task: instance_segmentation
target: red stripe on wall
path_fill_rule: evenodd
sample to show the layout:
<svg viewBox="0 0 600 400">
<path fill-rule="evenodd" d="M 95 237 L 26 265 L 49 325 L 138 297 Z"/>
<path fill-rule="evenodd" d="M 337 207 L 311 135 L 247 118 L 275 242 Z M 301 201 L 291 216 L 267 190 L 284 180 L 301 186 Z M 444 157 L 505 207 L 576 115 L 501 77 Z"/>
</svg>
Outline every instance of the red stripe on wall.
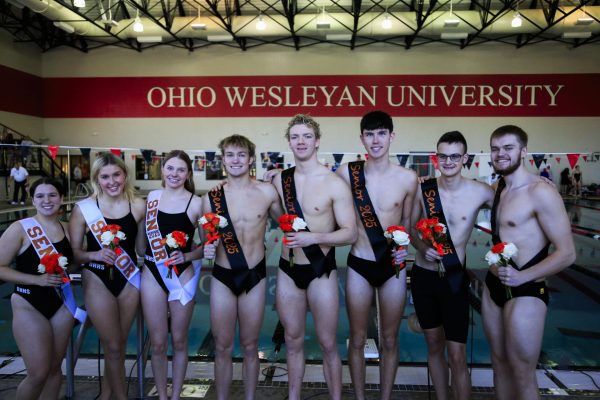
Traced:
<svg viewBox="0 0 600 400">
<path fill-rule="evenodd" d="M 288 117 L 296 113 L 309 113 L 315 116 L 329 116 L 356 117 L 374 109 L 381 109 L 395 116 L 420 117 L 550 117 L 600 116 L 600 110 L 595 99 L 600 90 L 600 74 L 488 75 L 388 75 L 298 76 L 170 77 L 42 78 L 43 109 L 34 100 L 41 91 L 32 82 L 39 84 L 40 78 L 21 73 L 31 78 L 18 78 L 26 84 L 19 93 L 25 103 L 16 108 L 20 112 L 52 118 L 160 118 L 183 117 Z M 16 106 L 10 102 L 2 102 L 0 106 L 4 108 Z"/>
<path fill-rule="evenodd" d="M 41 117 L 43 113 L 42 78 L 6 66 L 0 65 L 0 110 L 15 113 Z"/>
</svg>

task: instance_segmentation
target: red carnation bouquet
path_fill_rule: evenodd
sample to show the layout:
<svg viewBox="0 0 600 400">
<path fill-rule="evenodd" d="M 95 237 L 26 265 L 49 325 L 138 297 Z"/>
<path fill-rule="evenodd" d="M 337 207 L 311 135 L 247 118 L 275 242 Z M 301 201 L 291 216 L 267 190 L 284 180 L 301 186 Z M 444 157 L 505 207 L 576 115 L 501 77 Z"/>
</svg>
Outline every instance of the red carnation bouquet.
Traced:
<svg viewBox="0 0 600 400">
<path fill-rule="evenodd" d="M 432 218 L 423 218 L 418 221 L 415 226 L 422 240 L 430 244 L 442 258 L 445 254 L 444 245 L 448 242 L 446 233 L 447 229 L 445 225 L 439 222 L 437 216 Z M 438 272 L 440 276 L 444 276 L 445 270 L 442 260 L 438 260 Z"/>
<path fill-rule="evenodd" d="M 301 218 L 296 215 L 292 214 L 282 214 L 278 220 L 280 229 L 285 233 L 291 232 L 295 232 L 306 229 L 307 225 L 305 221 Z M 294 263 L 293 254 L 293 249 L 289 249 L 289 259 L 290 267 L 293 267 Z M 287 245 L 288 241 L 284 235 L 283 240 L 283 244 Z"/>
<path fill-rule="evenodd" d="M 406 228 L 402 226 L 389 226 L 384 233 L 384 236 L 390 241 L 394 241 L 396 251 L 404 249 L 404 246 L 410 245 L 410 235 L 406 232 Z M 405 268 L 406 264 L 407 263 L 403 262 L 398 264 L 394 259 L 392 263 L 395 267 L 396 271 L 396 278 L 399 278 L 399 274 L 401 270 Z"/>
<path fill-rule="evenodd" d="M 66 272 L 66 269 L 69 263 L 67 258 L 63 254 L 57 253 L 45 254 L 40 260 L 37 271 L 41 274 L 57 274 L 62 276 L 63 284 L 71 281 Z M 61 289 L 57 287 L 57 291 L 64 303 L 64 296 Z"/>
<path fill-rule="evenodd" d="M 486 253 L 485 258 L 489 265 L 493 265 L 494 264 L 506 267 L 509 263 L 510 259 L 518 253 L 517 247 L 512 243 L 505 242 L 501 242 L 494 245 L 491 250 Z M 512 298 L 512 292 L 510 287 L 505 285 L 505 289 L 508 300 Z"/>
<path fill-rule="evenodd" d="M 201 225 L 203 229 L 207 236 L 207 244 L 210 244 L 221 238 L 220 229 L 224 228 L 228 226 L 228 222 L 226 218 L 222 216 L 215 213 L 210 212 L 204 214 L 198 221 Z M 209 260 L 209 265 L 212 266 L 215 260 Z"/>
<path fill-rule="evenodd" d="M 123 253 L 120 247 L 120 241 L 125 240 L 126 236 L 122 229 L 120 225 L 114 224 L 106 224 L 101 230 L 102 234 L 100 240 L 103 246 L 106 246 L 115 252 L 118 257 Z M 113 277 L 113 269 L 110 265 L 109 277 L 112 281 Z"/>
<path fill-rule="evenodd" d="M 189 237 L 185 232 L 179 231 L 174 231 L 168 234 L 167 234 L 165 238 L 161 239 L 161 244 L 167 247 L 170 251 L 175 251 L 186 246 Z M 177 269 L 177 266 L 173 264 L 168 260 L 165 264 L 169 269 L 166 278 L 172 278 L 172 271 L 174 268 L 176 276 L 180 275 Z"/>
</svg>

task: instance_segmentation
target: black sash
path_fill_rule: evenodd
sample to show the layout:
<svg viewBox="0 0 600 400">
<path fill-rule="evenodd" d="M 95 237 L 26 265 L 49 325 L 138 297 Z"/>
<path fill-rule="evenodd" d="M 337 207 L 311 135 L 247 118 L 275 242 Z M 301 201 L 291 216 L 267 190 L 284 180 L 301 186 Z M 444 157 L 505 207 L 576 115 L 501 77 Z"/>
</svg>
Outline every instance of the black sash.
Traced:
<svg viewBox="0 0 600 400">
<path fill-rule="evenodd" d="M 242 247 L 238 239 L 232 222 L 230 218 L 223 186 L 218 190 L 213 190 L 208 193 L 212 211 L 217 214 L 224 217 L 228 220 L 228 225 L 220 230 L 222 235 L 221 241 L 231 267 L 238 273 L 234 274 L 234 282 L 238 288 L 249 278 L 252 279 L 256 278 L 255 274 L 251 274 L 248 264 L 244 255 Z M 261 280 L 259 278 L 256 283 Z"/>
<path fill-rule="evenodd" d="M 445 253 L 442 259 L 449 285 L 453 293 L 458 292 L 464 279 L 464 274 L 465 270 L 458 257 L 452 240 L 448 224 L 445 218 L 436 178 L 432 178 L 422 183 L 421 186 L 426 216 L 429 218 L 437 217 L 438 221 L 446 226 L 446 243 L 443 244 Z"/>
<path fill-rule="evenodd" d="M 491 219 L 492 241 L 494 245 L 501 242 L 499 234 L 499 228 L 497 225 L 497 219 L 496 215 L 497 209 L 499 202 L 501 193 L 506 186 L 506 184 L 502 176 L 498 181 L 494 199 L 491 212 Z"/>
<path fill-rule="evenodd" d="M 353 199 L 361 221 L 364 227 L 375 256 L 377 264 L 387 264 L 391 263 L 391 255 L 390 251 L 391 247 L 384 235 L 384 230 L 379 221 L 366 187 L 364 169 L 364 161 L 357 161 L 348 163 L 348 169 L 350 180 Z"/>
<path fill-rule="evenodd" d="M 295 167 L 283 170 L 281 175 L 282 179 L 282 187 L 284 204 L 288 213 L 296 215 L 304 220 L 303 212 L 297 198 L 294 177 Z M 301 248 L 310 262 L 317 275 L 320 276 L 324 270 L 327 258 L 319 246 L 315 244 Z M 308 226 L 305 230 L 309 231 Z"/>
</svg>

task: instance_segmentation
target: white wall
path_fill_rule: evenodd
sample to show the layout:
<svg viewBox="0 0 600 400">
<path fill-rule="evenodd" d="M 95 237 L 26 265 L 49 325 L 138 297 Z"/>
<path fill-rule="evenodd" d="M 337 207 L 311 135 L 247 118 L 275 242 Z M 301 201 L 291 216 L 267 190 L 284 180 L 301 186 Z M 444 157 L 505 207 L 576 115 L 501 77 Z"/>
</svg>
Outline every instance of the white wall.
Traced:
<svg viewBox="0 0 600 400">
<path fill-rule="evenodd" d="M 117 48 L 94 50 L 87 54 L 71 49 L 61 48 L 42 54 L 39 70 L 42 77 L 148 76 L 340 75 L 415 74 L 600 73 L 600 53 L 595 45 L 574 49 L 555 43 L 548 43 L 517 49 L 508 45 L 486 44 L 461 50 L 445 45 L 427 45 L 406 50 L 396 47 L 377 45 L 353 50 L 329 45 L 315 46 L 297 51 L 277 46 L 266 46 L 244 52 L 221 45 L 192 52 L 165 46 L 139 52 Z M 44 119 L 43 133 L 52 143 L 82 147 L 117 147 L 150 148 L 163 151 L 178 147 L 187 150 L 215 149 L 219 138 L 235 133 L 247 135 L 257 144 L 258 151 L 286 151 L 287 147 L 283 134 L 288 118 L 226 118 Z M 522 126 L 530 135 L 530 152 L 589 152 L 599 150 L 600 118 L 491 118 L 477 118 L 424 117 L 420 118 L 395 118 L 397 137 L 391 152 L 431 150 L 442 133 L 451 130 L 460 130 L 466 135 L 471 152 L 487 152 L 489 133 L 499 126 L 508 123 Z M 318 118 L 324 133 L 321 150 L 325 152 L 363 152 L 358 139 L 358 117 L 350 118 Z M 200 188 L 206 188 L 210 183 L 198 182 Z M 2 56 L 6 50 L 0 50 L 0 63 L 4 63 Z"/>
</svg>

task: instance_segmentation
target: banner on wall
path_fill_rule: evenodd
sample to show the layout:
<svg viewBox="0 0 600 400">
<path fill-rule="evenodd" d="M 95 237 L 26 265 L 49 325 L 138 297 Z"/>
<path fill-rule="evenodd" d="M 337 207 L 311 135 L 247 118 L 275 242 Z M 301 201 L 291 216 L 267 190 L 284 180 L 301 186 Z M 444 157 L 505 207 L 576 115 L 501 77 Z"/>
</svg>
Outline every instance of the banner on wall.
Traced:
<svg viewBox="0 0 600 400">
<path fill-rule="evenodd" d="M 563 116 L 600 116 L 600 111 L 595 100 L 600 88 L 600 74 L 506 74 L 484 75 L 356 75 L 256 76 L 130 77 L 42 78 L 0 65 L 0 84 L 17 88 L 0 94 L 0 110 L 51 118 L 157 118 L 180 117 L 288 117 L 297 113 L 309 113 L 314 116 L 331 117 L 358 117 L 374 109 L 384 110 L 393 116 L 422 117 Z"/>
</svg>

